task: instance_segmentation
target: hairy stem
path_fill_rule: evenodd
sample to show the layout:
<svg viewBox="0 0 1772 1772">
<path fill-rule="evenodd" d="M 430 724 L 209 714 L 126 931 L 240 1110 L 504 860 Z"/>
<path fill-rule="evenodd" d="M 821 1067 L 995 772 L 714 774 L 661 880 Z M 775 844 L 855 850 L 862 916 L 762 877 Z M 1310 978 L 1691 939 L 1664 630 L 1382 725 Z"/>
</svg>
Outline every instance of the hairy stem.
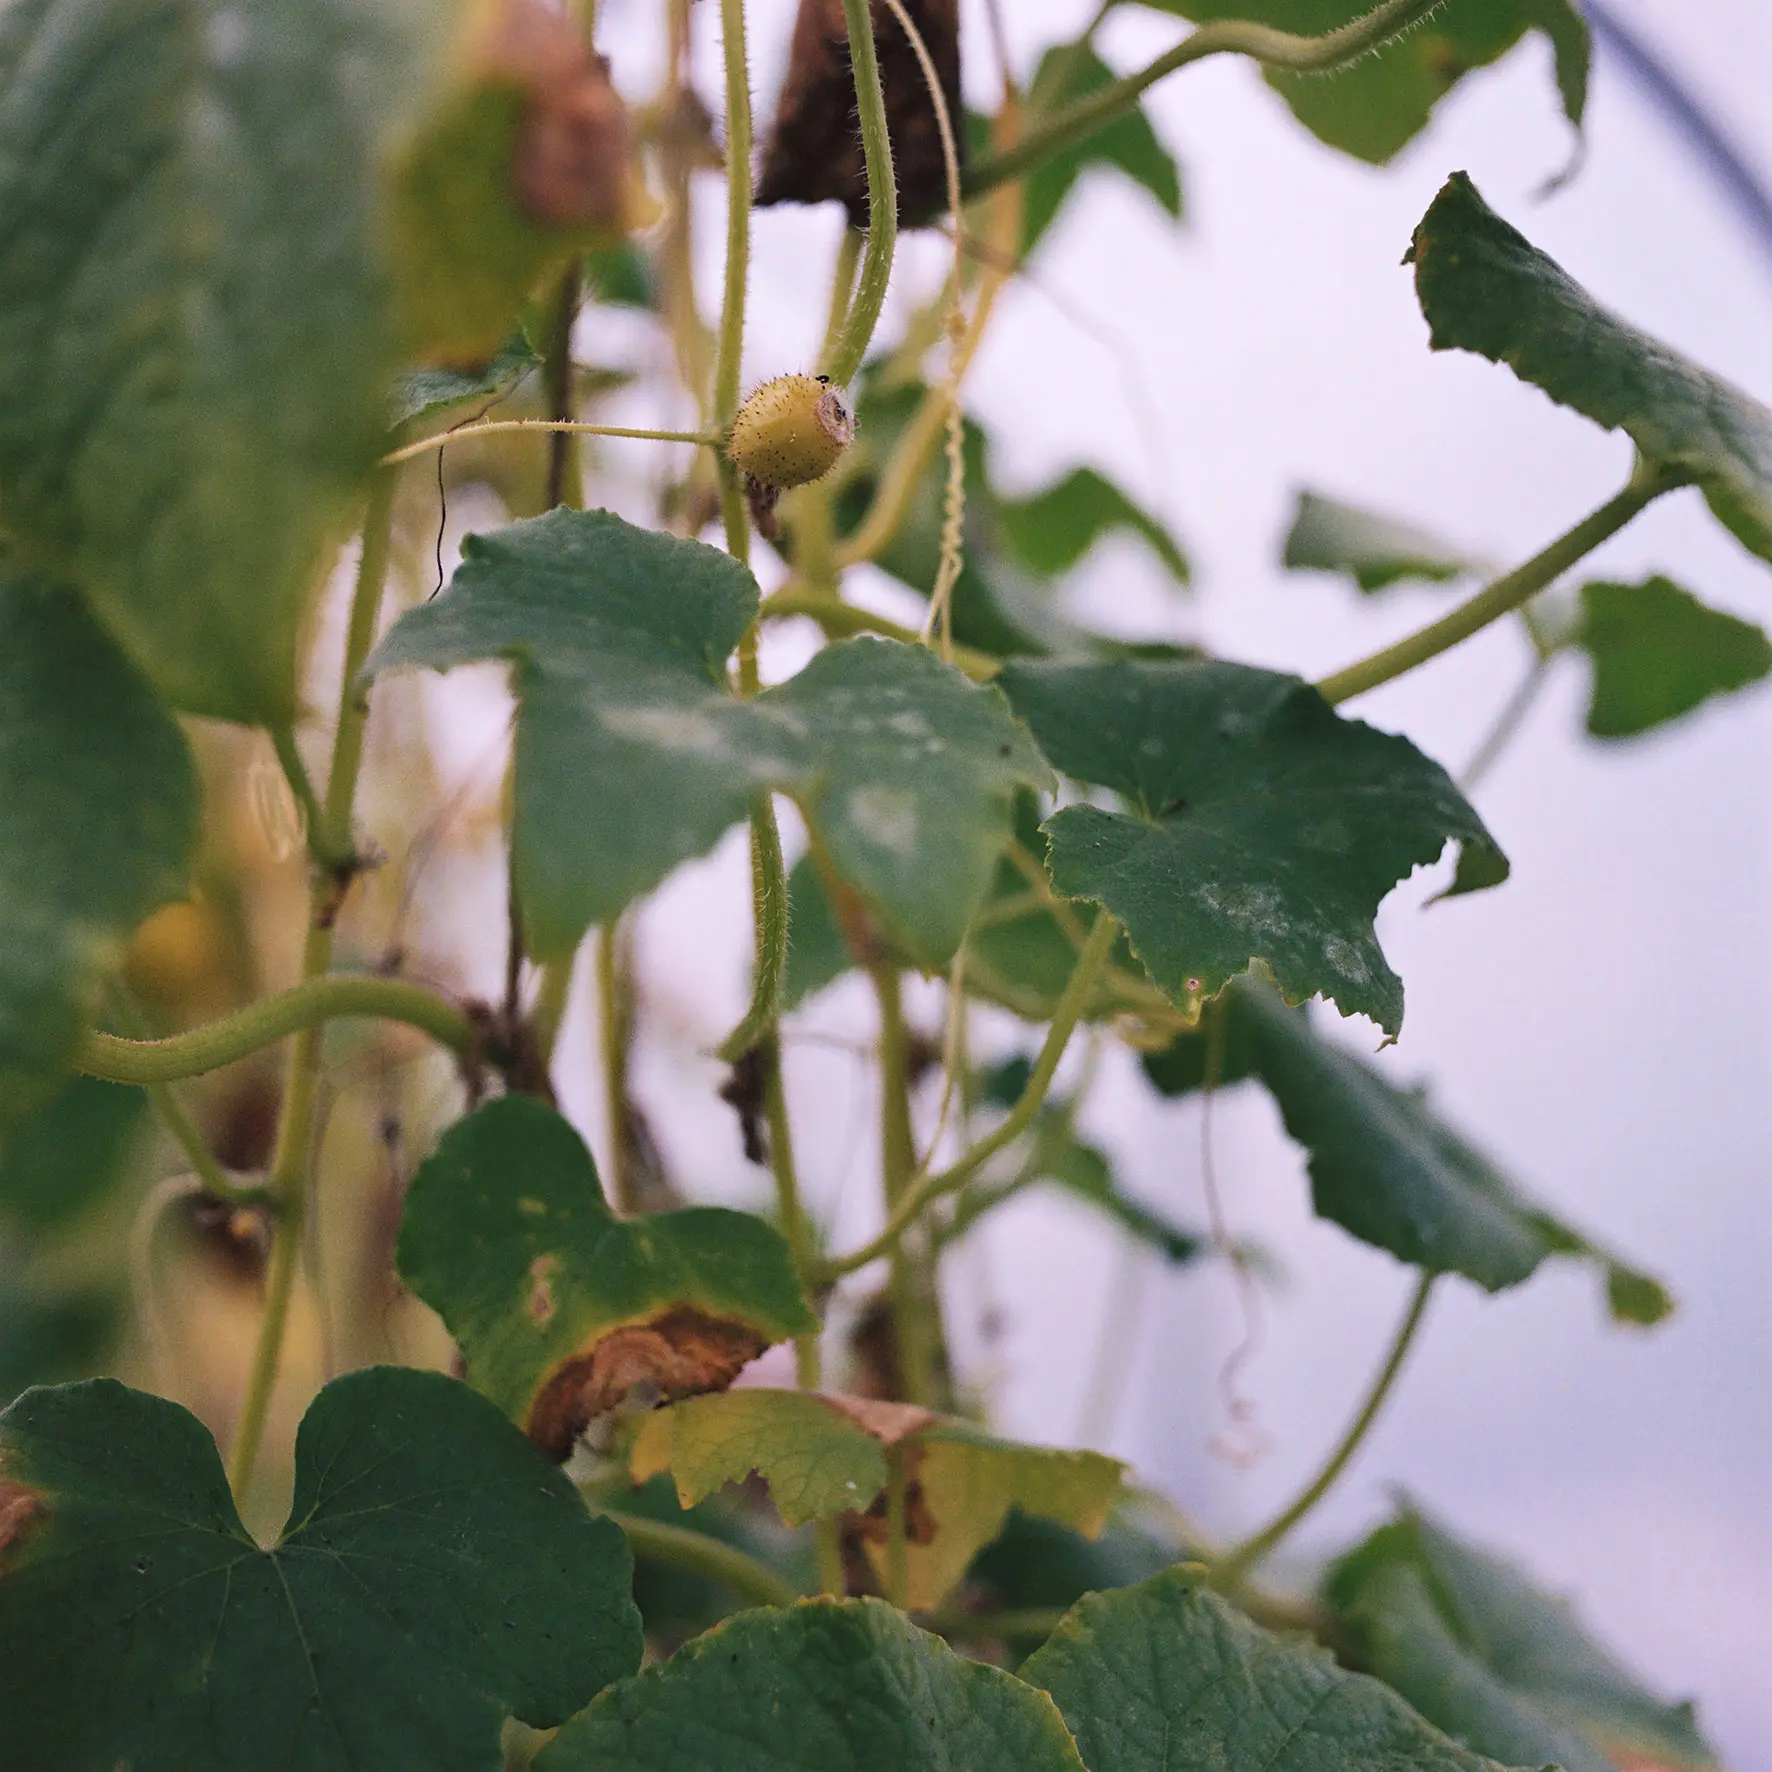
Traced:
<svg viewBox="0 0 1772 1772">
<path fill-rule="evenodd" d="M 310 849 L 320 869 L 312 883 L 302 966 L 303 984 L 320 984 L 331 962 L 339 883 L 329 870 L 355 854 L 352 814 L 362 755 L 368 701 L 357 683 L 374 637 L 387 570 L 396 472 L 384 467 L 372 478 L 351 608 L 323 825 L 310 831 Z M 290 1050 L 280 1122 L 266 1187 L 275 1207 L 272 1248 L 259 1335 L 228 1465 L 229 1482 L 237 1501 L 243 1500 L 252 1478 L 278 1374 L 303 1237 L 314 1108 L 320 1068 L 322 1022 L 316 1018 L 300 1026 Z"/>
<path fill-rule="evenodd" d="M 867 239 L 853 303 L 833 348 L 823 360 L 822 370 L 841 385 L 850 382 L 861 367 L 874 334 L 890 280 L 897 234 L 897 191 L 884 98 L 875 45 L 870 0 L 843 0 L 868 188 L 869 216 Z"/>
<path fill-rule="evenodd" d="M 750 240 L 752 127 L 743 0 L 720 0 L 724 58 L 726 115 L 727 234 L 723 302 L 714 373 L 714 420 L 722 436 L 728 432 L 738 411 Z"/>
<path fill-rule="evenodd" d="M 788 1581 L 759 1560 L 729 1544 L 689 1529 L 614 1510 L 599 1510 L 624 1531 L 635 1554 L 696 1573 L 720 1583 L 750 1603 L 763 1606 L 790 1606 L 802 1596 Z"/>
<path fill-rule="evenodd" d="M 1387 0 L 1365 16 L 1322 36 L 1297 35 L 1247 20 L 1227 19 L 1205 24 L 1142 70 L 1109 85 L 1031 130 L 1018 144 L 973 166 L 962 183 L 967 198 L 975 197 L 1023 175 L 1130 111 L 1147 89 L 1181 67 L 1220 54 L 1242 54 L 1267 67 L 1295 73 L 1327 72 L 1354 62 L 1431 14 L 1444 0 Z"/>
<path fill-rule="evenodd" d="M 1015 1141 L 1028 1128 L 1045 1099 L 1071 1036 L 1079 1023 L 1120 931 L 1117 919 L 1101 911 L 1060 998 L 1024 1091 L 1003 1121 L 946 1169 L 923 1177 L 905 1193 L 877 1236 L 856 1250 L 824 1264 L 819 1277 L 827 1283 L 893 1251 L 901 1237 L 932 1201 L 958 1189 L 989 1159 Z"/>
<path fill-rule="evenodd" d="M 1404 639 L 1319 681 L 1316 687 L 1331 704 L 1343 702 L 1401 676 L 1461 643 L 1499 618 L 1523 606 L 1604 541 L 1621 530 L 1654 500 L 1684 482 L 1676 475 L 1653 466 L 1641 467 L 1624 489 L 1521 566 L 1495 580 L 1445 616 Z"/>
<path fill-rule="evenodd" d="M 487 421 L 465 425 L 421 439 L 390 452 L 380 460 L 383 467 L 397 465 L 435 448 L 487 434 L 526 432 L 586 435 L 713 446 L 723 441 L 720 433 L 627 427 L 548 419 L 514 419 Z"/>
<path fill-rule="evenodd" d="M 1213 1582 L 1227 1590 L 1234 1590 L 1249 1571 L 1265 1559 L 1328 1493 L 1365 1440 L 1393 1390 L 1421 1326 L 1437 1274 L 1426 1271 L 1417 1284 L 1381 1368 L 1354 1419 L 1325 1462 L 1297 1498 L 1264 1527 L 1231 1551 L 1214 1567 Z"/>
<path fill-rule="evenodd" d="M 330 974 L 309 979 L 227 1016 L 175 1036 L 144 1040 L 126 1039 L 91 1030 L 84 1035 L 74 1065 L 86 1074 L 117 1082 L 151 1085 L 204 1074 L 249 1056 L 292 1035 L 314 1030 L 329 1020 L 355 1017 L 383 1019 L 412 1026 L 459 1055 L 471 1055 L 478 1038 L 475 1022 L 458 1004 L 428 989 L 406 981 L 363 974 Z"/>
</svg>

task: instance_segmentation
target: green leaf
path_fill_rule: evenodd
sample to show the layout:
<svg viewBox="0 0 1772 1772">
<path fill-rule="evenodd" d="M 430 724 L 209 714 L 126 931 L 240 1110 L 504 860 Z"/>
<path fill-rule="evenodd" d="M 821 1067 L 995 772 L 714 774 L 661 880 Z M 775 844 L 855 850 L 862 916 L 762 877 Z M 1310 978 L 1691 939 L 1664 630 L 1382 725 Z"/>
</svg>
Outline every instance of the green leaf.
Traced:
<svg viewBox="0 0 1772 1772">
<path fill-rule="evenodd" d="M 407 369 L 396 380 L 389 426 L 431 419 L 467 401 L 503 396 L 541 361 L 520 332 L 512 335 L 485 364 L 476 368 L 424 365 Z"/>
<path fill-rule="evenodd" d="M 1437 103 L 1465 74 L 1499 60 L 1533 27 L 1544 32 L 1554 50 L 1556 80 L 1566 116 L 1579 127 L 1585 109 L 1591 48 L 1585 20 L 1569 0 L 1458 0 L 1362 60 L 1327 75 L 1300 76 L 1276 71 L 1266 77 L 1303 124 L 1326 143 L 1372 164 L 1386 164 L 1425 127 Z M 1370 0 L 1140 0 L 1149 7 L 1200 22 L 1225 18 L 1250 19 L 1296 33 L 1319 36 L 1350 23 L 1372 10 Z"/>
<path fill-rule="evenodd" d="M 823 1600 L 742 1614 L 691 1642 L 670 1659 L 613 1688 L 565 1728 L 536 1761 L 536 1772 L 779 1772 L 786 1766 L 825 1772 L 1082 1772 L 1076 1750 L 1050 1701 L 1001 1670 L 963 1659 L 880 1600 Z"/>
<path fill-rule="evenodd" d="M 47 1099 L 68 1065 L 103 972 L 119 958 L 124 940 L 154 908 L 184 892 L 198 828 L 198 787 L 189 745 L 174 718 L 73 592 L 0 561 L 0 925 L 7 933 L 0 945 L 0 1137 Z"/>
<path fill-rule="evenodd" d="M 1088 1593 L 1134 1585 L 1174 1565 L 1185 1554 L 1172 1533 L 1158 1528 L 1162 1522 L 1146 1517 L 1148 1506 L 1132 1496 L 1112 1515 L 1098 1538 L 1092 1540 L 1056 1523 L 1013 1513 L 1000 1535 L 976 1557 L 968 1573 L 968 1585 L 986 1589 L 989 1609 L 1022 1610 L 1068 1608 Z"/>
<path fill-rule="evenodd" d="M 976 1554 L 997 1536 L 1012 1510 L 1053 1520 L 1093 1537 L 1100 1532 L 1120 1491 L 1125 1466 L 1096 1452 L 1044 1448 L 1001 1439 L 959 1420 L 926 1419 L 924 1424 L 901 1436 L 906 1464 L 911 1541 L 907 1548 L 909 1602 L 913 1610 L 932 1609 L 959 1583 Z M 886 1561 L 883 1530 L 867 1547 L 877 1572 L 884 1576 Z"/>
<path fill-rule="evenodd" d="M 622 1222 L 610 1213 L 590 1154 L 567 1120 L 533 1099 L 510 1095 L 479 1108 L 451 1126 L 419 1170 L 406 1197 L 397 1251 L 398 1272 L 414 1292 L 440 1314 L 466 1357 L 470 1379 L 551 1455 L 563 1460 L 586 1424 L 640 1389 L 670 1398 L 723 1387 L 768 1345 L 817 1328 L 781 1238 L 749 1213 L 699 1207 Z"/>
<path fill-rule="evenodd" d="M 357 489 L 384 446 L 386 381 L 395 347 L 379 241 L 378 166 L 426 98 L 456 18 L 454 5 L 348 5 L 321 0 L 144 0 L 128 7 L 22 0 L 0 22 L 0 516 L 22 546 L 89 592 L 104 618 L 169 697 L 190 711 L 243 720 L 285 721 L 295 713 L 298 632 Z"/>
<path fill-rule="evenodd" d="M 753 1473 L 768 1483 L 777 1510 L 788 1525 L 841 1512 L 869 1515 L 868 1555 L 884 1571 L 884 1446 L 896 1448 L 905 1463 L 910 1541 L 907 1547 L 909 1601 L 914 1610 L 932 1609 L 959 1582 L 975 1555 L 998 1535 L 1012 1510 L 1057 1521 L 1092 1537 L 1099 1533 L 1120 1490 L 1124 1466 L 1098 1453 L 1052 1449 L 1008 1441 L 922 1408 L 867 1399 L 750 1388 L 690 1401 L 649 1417 L 632 1446 L 630 1471 L 637 1481 L 670 1469 L 685 1506 Z"/>
<path fill-rule="evenodd" d="M 1290 570 L 1311 570 L 1344 574 L 1364 593 L 1374 593 L 1399 582 L 1412 580 L 1449 581 L 1483 569 L 1483 563 L 1418 527 L 1303 489 L 1283 548 L 1283 565 Z"/>
<path fill-rule="evenodd" d="M 668 1470 L 684 1507 L 692 1507 L 724 1486 L 757 1474 L 769 1485 L 770 1498 L 784 1523 L 793 1526 L 846 1511 L 867 1511 L 887 1483 L 886 1463 L 878 1440 L 827 1398 L 808 1392 L 749 1387 L 690 1399 L 648 1414 L 630 1450 L 629 1472 L 637 1484 Z"/>
<path fill-rule="evenodd" d="M 717 549 L 633 527 L 607 512 L 557 512 L 471 540 L 448 593 L 402 617 L 369 662 L 371 671 L 416 664 L 442 669 L 474 658 L 513 657 L 522 709 L 517 740 L 514 862 L 530 952 L 542 958 L 568 955 L 587 926 L 607 920 L 686 859 L 706 852 L 765 789 L 793 794 L 840 872 L 919 966 L 939 967 L 951 956 L 986 889 L 1007 835 L 1014 787 L 1049 785 L 1049 771 L 994 689 L 974 686 L 924 648 L 865 637 L 826 648 L 794 680 L 744 701 L 732 694 L 722 667 L 759 605 L 755 583 L 742 565 Z"/>
<path fill-rule="evenodd" d="M 1605 1281 L 1610 1311 L 1617 1320 L 1651 1326 L 1671 1312 L 1674 1303 L 1657 1281 L 1623 1263 L 1531 1200 L 1486 1157 L 1433 1111 L 1421 1093 L 1395 1087 L 1370 1063 L 1314 1034 L 1306 1018 L 1286 1011 L 1270 992 L 1238 986 L 1234 995 L 1257 1073 L 1275 1098 L 1290 1135 L 1308 1150 L 1314 1210 L 1355 1236 L 1419 1268 L 1463 1275 L 1491 1292 L 1520 1284 L 1552 1255 L 1592 1262 Z"/>
<path fill-rule="evenodd" d="M 1143 538 L 1178 583 L 1189 581 L 1189 564 L 1169 530 L 1096 470 L 1080 466 L 1041 492 L 1021 500 L 1002 498 L 997 503 L 997 523 L 1004 542 L 1026 567 L 1042 576 L 1054 576 L 1074 566 L 1102 536 L 1123 529 Z"/>
<path fill-rule="evenodd" d="M 480 1397 L 440 1374 L 385 1368 L 355 1372 L 326 1386 L 300 1426 L 290 1521 L 275 1549 L 261 1550 L 240 1523 L 210 1434 L 181 1407 L 104 1380 L 26 1393 L 0 1417 L 4 1539 L 0 1569 L 0 1734 L 14 1763 L 49 1772 L 127 1765 L 135 1772 L 235 1772 L 244 1767 L 299 1766 L 306 1772 L 481 1772 L 497 1764 L 500 1726 L 507 1713 L 544 1728 L 561 1722 L 638 1663 L 642 1643 L 629 1592 L 631 1561 L 619 1530 L 587 1514 L 576 1493 Z"/>
<path fill-rule="evenodd" d="M 1654 575 L 1638 584 L 1595 582 L 1582 586 L 1580 620 L 1574 643 L 1593 660 L 1593 683 L 1586 723 L 1589 734 L 1606 738 L 1631 737 L 1682 716 L 1711 698 L 1764 679 L 1772 670 L 1772 640 L 1756 625 L 1711 608 L 1665 577 Z"/>
<path fill-rule="evenodd" d="M 1115 167 L 1150 194 L 1167 215 L 1179 222 L 1183 211 L 1179 168 L 1142 109 L 1136 106 L 1097 131 L 1038 165 L 1028 176 L 1023 187 L 1020 256 L 1024 259 L 1032 252 L 1083 175 L 1095 166 Z M 1060 46 L 1046 52 L 1037 70 L 1029 94 L 1030 105 L 1042 110 L 1056 110 L 1075 104 L 1113 82 L 1115 75 L 1091 49 Z"/>
<path fill-rule="evenodd" d="M 1719 1763 L 1697 1728 L 1690 1704 L 1665 1705 L 1649 1694 L 1631 1673 L 1584 1633 L 1566 1601 L 1542 1593 L 1510 1562 L 1457 1538 L 1411 1506 L 1331 1569 L 1324 1590 L 1367 1666 L 1440 1727 L 1477 1750 L 1512 1764 L 1537 1764 L 1553 1758 L 1568 1772 L 1608 1772 L 1613 1763 L 1703 1770 Z"/>
<path fill-rule="evenodd" d="M 1608 429 L 1624 429 L 1647 460 L 1698 482 L 1716 515 L 1750 551 L 1772 561 L 1772 413 L 1760 402 L 1608 311 L 1486 204 L 1466 174 L 1455 173 L 1418 224 L 1409 256 L 1433 348 L 1468 350 L 1511 368 L 1523 380 Z"/>
<path fill-rule="evenodd" d="M 1117 814 L 1091 804 L 1068 805 L 1047 821 L 1053 879 L 1061 894 L 1095 901 L 1120 918 L 1152 979 L 1190 1018 L 1231 979 L 1258 961 L 1272 972 L 1290 1002 L 1321 992 L 1345 1014 L 1366 1013 L 1392 1034 L 1401 1024 L 1404 990 L 1380 950 L 1372 924 L 1378 904 L 1395 884 L 1457 839 L 1477 885 L 1505 878 L 1506 859 L 1444 771 L 1403 738 L 1336 716 L 1313 688 L 1294 677 L 1223 662 L 1064 664 L 1011 661 L 998 680 L 1048 756 L 1065 774 L 1119 793 L 1131 811 Z"/>
<path fill-rule="evenodd" d="M 1052 1693 L 1090 1772 L 1217 1772 L 1231 1768 L 1284 1768 L 1286 1772 L 1497 1772 L 1492 1762 L 1455 1745 L 1377 1680 L 1341 1670 L 1327 1651 L 1303 1639 L 1274 1636 L 1198 1585 L 1199 1573 L 1176 1568 L 1129 1588 L 1085 1598 L 1020 1670 L 1021 1679 Z"/>
<path fill-rule="evenodd" d="M 74 1077 L 56 1097 L 17 1127 L 0 1154 L 0 1215 L 34 1231 L 51 1230 L 66 1224 L 117 1187 L 140 1151 L 149 1102 L 141 1089 L 85 1077 Z"/>
</svg>

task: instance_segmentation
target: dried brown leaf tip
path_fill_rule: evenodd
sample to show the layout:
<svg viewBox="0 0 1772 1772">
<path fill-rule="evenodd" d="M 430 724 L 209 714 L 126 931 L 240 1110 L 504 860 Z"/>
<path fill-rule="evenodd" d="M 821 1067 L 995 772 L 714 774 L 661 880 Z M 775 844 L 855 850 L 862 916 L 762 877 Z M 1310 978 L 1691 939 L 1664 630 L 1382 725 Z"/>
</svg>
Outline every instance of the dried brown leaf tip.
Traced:
<svg viewBox="0 0 1772 1772">
<path fill-rule="evenodd" d="M 603 1335 L 588 1351 L 562 1364 L 537 1397 L 529 1412 L 525 1430 L 533 1443 L 559 1462 L 564 1460 L 588 1425 L 630 1399 L 655 1404 L 728 1387 L 741 1369 L 765 1350 L 768 1340 L 746 1324 L 711 1316 L 691 1307 L 675 1307 L 646 1323 L 624 1325 Z"/>
<path fill-rule="evenodd" d="M 801 0 L 791 42 L 789 64 L 755 199 L 758 204 L 843 202 L 852 225 L 865 227 L 868 217 L 867 185 L 842 0 Z M 937 117 L 924 74 L 906 33 L 884 0 L 872 0 L 871 11 L 897 182 L 898 220 L 903 226 L 926 226 L 946 209 L 945 175 Z M 963 156 L 964 141 L 957 0 L 905 0 L 906 10 L 933 60 Z"/>
<path fill-rule="evenodd" d="M 469 55 L 470 70 L 481 82 L 513 86 L 524 96 L 525 112 L 511 166 L 512 190 L 521 206 L 536 219 L 550 223 L 596 223 L 618 228 L 627 226 L 633 157 L 631 133 L 625 106 L 610 81 L 608 64 L 567 19 L 535 0 L 505 0 L 485 20 Z"/>
</svg>

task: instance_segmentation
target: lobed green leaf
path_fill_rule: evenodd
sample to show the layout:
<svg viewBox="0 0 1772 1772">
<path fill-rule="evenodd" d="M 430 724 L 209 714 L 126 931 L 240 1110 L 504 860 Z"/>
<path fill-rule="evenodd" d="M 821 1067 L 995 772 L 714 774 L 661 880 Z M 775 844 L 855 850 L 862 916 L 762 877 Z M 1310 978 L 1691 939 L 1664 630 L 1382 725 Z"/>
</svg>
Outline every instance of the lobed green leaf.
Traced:
<svg viewBox="0 0 1772 1772">
<path fill-rule="evenodd" d="M 1407 740 L 1337 716 L 1310 685 L 1290 676 L 1217 661 L 1149 662 L 1121 660 L 1107 665 L 1010 662 L 998 680 L 1050 759 L 1068 776 L 1112 790 L 1129 810 L 1115 813 L 1090 803 L 1067 806 L 1048 820 L 1052 878 L 1064 896 L 1093 900 L 1120 918 L 1151 979 L 1191 1018 L 1234 977 L 1260 962 L 1292 1002 L 1320 992 L 1346 1013 L 1365 1013 L 1394 1033 L 1402 1019 L 1403 986 L 1384 959 L 1372 925 L 1378 904 L 1395 884 L 1455 840 L 1464 847 L 1469 886 L 1493 884 L 1506 876 L 1506 858 L 1448 776 Z"/>
<path fill-rule="evenodd" d="M 1082 1772 L 1077 1752 L 1050 1699 L 998 1669 L 967 1661 L 879 1600 L 809 1600 L 791 1608 L 743 1613 L 691 1642 L 670 1659 L 611 1689 L 564 1729 L 536 1760 L 536 1772 L 779 1772 L 784 1765 L 845 1772 Z"/>
<path fill-rule="evenodd" d="M 370 660 L 370 672 L 417 664 L 442 669 L 476 658 L 513 657 L 522 708 L 517 739 L 513 852 L 529 950 L 541 958 L 567 955 L 589 925 L 606 921 L 685 860 L 706 852 L 763 791 L 793 794 L 833 862 L 917 965 L 940 966 L 951 956 L 986 889 L 1007 835 L 1014 788 L 1048 784 L 1049 771 L 994 689 L 975 687 L 924 648 L 864 637 L 824 649 L 794 680 L 744 701 L 732 694 L 722 667 L 759 606 L 755 583 L 741 563 L 705 545 L 639 529 L 606 512 L 555 512 L 470 541 L 448 593 L 402 617 Z"/>
<path fill-rule="evenodd" d="M 1449 1734 L 1498 1759 L 1524 1766 L 1554 1759 L 1566 1772 L 1609 1772 L 1614 1764 L 1688 1769 L 1713 1769 L 1719 1762 L 1697 1728 L 1690 1704 L 1666 1705 L 1647 1692 L 1633 1674 L 1584 1633 L 1567 1602 L 1541 1592 L 1512 1563 L 1457 1538 L 1426 1515 L 1406 1504 L 1397 1518 L 1333 1566 L 1323 1590 L 1367 1667 Z"/>
<path fill-rule="evenodd" d="M 552 1727 L 640 1661 L 640 1625 L 629 1594 L 631 1559 L 618 1528 L 589 1516 L 574 1490 L 482 1398 L 440 1374 L 381 1367 L 344 1376 L 321 1392 L 300 1427 L 290 1519 L 277 1546 L 262 1550 L 240 1523 L 209 1433 L 181 1407 L 104 1380 L 26 1393 L 0 1417 L 0 1734 L 14 1763 L 49 1772 L 126 1764 L 135 1772 L 234 1772 L 245 1766 L 293 1766 L 308 1772 L 480 1772 L 495 1763 L 504 1716 Z"/>
<path fill-rule="evenodd" d="M 1271 1635 L 1199 1585 L 1199 1572 L 1178 1567 L 1131 1587 L 1086 1597 L 1020 1670 L 1020 1678 L 1052 1694 L 1090 1772 L 1220 1772 L 1224 1768 L 1260 1767 L 1282 1772 L 1496 1772 L 1495 1763 L 1456 1745 L 1377 1680 L 1340 1669 L 1326 1650 L 1304 1640 Z"/>
</svg>

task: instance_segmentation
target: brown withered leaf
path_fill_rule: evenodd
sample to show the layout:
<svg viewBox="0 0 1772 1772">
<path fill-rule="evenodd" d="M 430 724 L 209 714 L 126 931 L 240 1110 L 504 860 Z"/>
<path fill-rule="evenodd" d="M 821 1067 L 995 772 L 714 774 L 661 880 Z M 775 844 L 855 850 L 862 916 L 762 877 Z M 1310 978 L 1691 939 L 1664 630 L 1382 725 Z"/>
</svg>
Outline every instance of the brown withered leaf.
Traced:
<svg viewBox="0 0 1772 1772">
<path fill-rule="evenodd" d="M 867 225 L 868 193 L 842 0 L 801 0 L 791 41 L 789 65 L 755 197 L 756 204 L 843 202 L 852 226 Z M 946 211 L 946 185 L 938 122 L 923 71 L 908 38 L 884 0 L 872 0 L 871 10 L 896 175 L 898 220 L 902 226 L 927 226 Z M 905 0 L 906 8 L 936 66 L 963 161 L 964 141 L 957 0 Z"/>
<path fill-rule="evenodd" d="M 738 1322 L 720 1319 L 686 1307 L 674 1309 L 647 1323 L 623 1326 L 604 1335 L 587 1354 L 566 1362 L 555 1372 L 532 1406 L 524 1429 L 532 1442 L 554 1459 L 563 1462 L 588 1424 L 635 1396 L 650 1396 L 663 1403 L 723 1388 L 768 1345 L 766 1338 Z"/>
</svg>

